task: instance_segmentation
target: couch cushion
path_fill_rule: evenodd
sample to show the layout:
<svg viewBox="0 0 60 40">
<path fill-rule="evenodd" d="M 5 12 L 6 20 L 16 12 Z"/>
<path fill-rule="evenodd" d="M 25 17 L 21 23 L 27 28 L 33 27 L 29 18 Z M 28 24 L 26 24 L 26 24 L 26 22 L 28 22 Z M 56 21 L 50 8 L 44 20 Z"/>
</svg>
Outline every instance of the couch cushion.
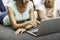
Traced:
<svg viewBox="0 0 60 40">
<path fill-rule="evenodd" d="M 0 40 L 60 40 L 60 33 L 56 33 L 43 36 L 37 37 L 35 37 L 26 33 L 24 33 L 21 35 L 22 34 L 16 35 L 13 33 L 15 32 L 11 27 L 7 26 L 0 25 Z"/>
</svg>

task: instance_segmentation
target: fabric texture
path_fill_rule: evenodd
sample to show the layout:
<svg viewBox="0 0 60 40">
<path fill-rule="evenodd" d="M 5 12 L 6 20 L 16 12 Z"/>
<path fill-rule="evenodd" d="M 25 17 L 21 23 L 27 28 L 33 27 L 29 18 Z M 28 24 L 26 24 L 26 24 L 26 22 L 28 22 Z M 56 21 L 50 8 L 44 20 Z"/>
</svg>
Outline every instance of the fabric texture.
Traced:
<svg viewBox="0 0 60 40">
<path fill-rule="evenodd" d="M 8 5 L 6 4 L 13 2 L 13 0 L 2 0 L 2 1 L 5 7 L 6 6 Z"/>
<path fill-rule="evenodd" d="M 7 14 L 7 12 L 1 12 L 0 15 L 0 24 L 3 24 L 3 19 Z"/>
<path fill-rule="evenodd" d="M 25 32 L 26 33 L 16 35 L 15 32 L 11 27 L 12 26 L 8 27 L 10 26 L 6 26 L 0 25 L 0 40 L 60 40 L 60 32 L 56 33 L 51 34 L 53 33 L 46 35 L 44 35 L 39 37 L 35 37 Z"/>
<path fill-rule="evenodd" d="M 0 0 L 0 11 L 2 12 L 6 11 L 6 9 L 2 1 L 3 0 Z"/>
</svg>

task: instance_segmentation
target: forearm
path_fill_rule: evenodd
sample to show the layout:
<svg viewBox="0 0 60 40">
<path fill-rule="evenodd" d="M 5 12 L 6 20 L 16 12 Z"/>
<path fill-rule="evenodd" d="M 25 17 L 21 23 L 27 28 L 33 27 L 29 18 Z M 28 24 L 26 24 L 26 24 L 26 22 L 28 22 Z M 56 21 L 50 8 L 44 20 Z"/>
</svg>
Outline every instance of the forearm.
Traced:
<svg viewBox="0 0 60 40">
<path fill-rule="evenodd" d="M 35 18 L 34 13 L 34 9 L 33 7 L 30 11 L 30 20 L 34 20 Z"/>
<path fill-rule="evenodd" d="M 29 29 L 33 27 L 33 25 L 28 25 L 24 28 Z"/>
<path fill-rule="evenodd" d="M 45 17 L 43 11 L 39 10 L 37 10 L 38 14 L 39 21 L 40 19 L 42 19 L 40 20 L 45 19 Z"/>
<path fill-rule="evenodd" d="M 16 25 L 15 23 L 13 27 L 16 28 L 24 28 L 27 24 L 28 26 L 31 21 L 26 21 L 26 22 L 18 24 L 16 22 Z"/>
<path fill-rule="evenodd" d="M 17 24 L 18 27 L 23 27 L 29 24 L 27 23 L 29 22 L 23 22 L 25 23 Z"/>
</svg>

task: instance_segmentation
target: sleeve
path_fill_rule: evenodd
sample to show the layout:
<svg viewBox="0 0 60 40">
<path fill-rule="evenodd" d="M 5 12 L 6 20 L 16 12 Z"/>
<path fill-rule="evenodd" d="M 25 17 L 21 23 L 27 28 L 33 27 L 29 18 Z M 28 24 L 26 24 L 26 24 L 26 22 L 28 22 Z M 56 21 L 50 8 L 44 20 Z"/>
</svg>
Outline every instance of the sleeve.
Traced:
<svg viewBox="0 0 60 40">
<path fill-rule="evenodd" d="M 29 5 L 29 9 L 32 9 L 33 7 L 33 3 L 30 1 L 28 5 Z"/>
<path fill-rule="evenodd" d="M 40 0 L 36 1 L 38 0 L 33 0 L 35 7 L 36 10 L 44 10 L 45 9 L 44 4 L 41 3 L 44 3 L 44 0 Z"/>
<path fill-rule="evenodd" d="M 41 4 L 39 5 L 34 6 L 36 7 L 36 10 L 44 10 L 45 9 L 44 5 Z"/>
<path fill-rule="evenodd" d="M 8 7 L 12 8 L 14 5 L 15 1 L 13 2 L 11 2 L 7 4 L 7 8 Z"/>
<path fill-rule="evenodd" d="M 9 3 L 8 2 L 7 7 L 11 7 L 11 3 Z"/>
<path fill-rule="evenodd" d="M 38 5 L 43 1 L 41 0 L 40 0 L 36 1 L 38 0 L 33 0 L 34 4 L 34 5 Z"/>
</svg>

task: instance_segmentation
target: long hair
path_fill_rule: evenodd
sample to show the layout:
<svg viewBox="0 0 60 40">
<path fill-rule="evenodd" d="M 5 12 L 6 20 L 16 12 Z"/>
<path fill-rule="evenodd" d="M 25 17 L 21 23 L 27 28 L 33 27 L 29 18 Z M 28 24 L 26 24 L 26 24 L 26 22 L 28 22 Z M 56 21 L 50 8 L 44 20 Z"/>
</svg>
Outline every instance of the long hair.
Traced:
<svg viewBox="0 0 60 40">
<path fill-rule="evenodd" d="M 46 8 L 52 8 L 54 4 L 54 1 L 52 0 L 51 4 L 49 0 L 48 2 L 45 0 L 45 2 L 44 3 Z"/>
<path fill-rule="evenodd" d="M 23 0 L 20 0 L 21 5 L 25 5 L 23 3 Z"/>
<path fill-rule="evenodd" d="M 19 1 L 22 6 L 23 4 L 23 0 L 18 0 Z M 17 0 L 13 0 L 16 1 L 17 1 Z"/>
<path fill-rule="evenodd" d="M 15 1 L 19 1 L 21 6 L 25 5 L 23 4 L 23 0 L 13 0 Z"/>
</svg>

